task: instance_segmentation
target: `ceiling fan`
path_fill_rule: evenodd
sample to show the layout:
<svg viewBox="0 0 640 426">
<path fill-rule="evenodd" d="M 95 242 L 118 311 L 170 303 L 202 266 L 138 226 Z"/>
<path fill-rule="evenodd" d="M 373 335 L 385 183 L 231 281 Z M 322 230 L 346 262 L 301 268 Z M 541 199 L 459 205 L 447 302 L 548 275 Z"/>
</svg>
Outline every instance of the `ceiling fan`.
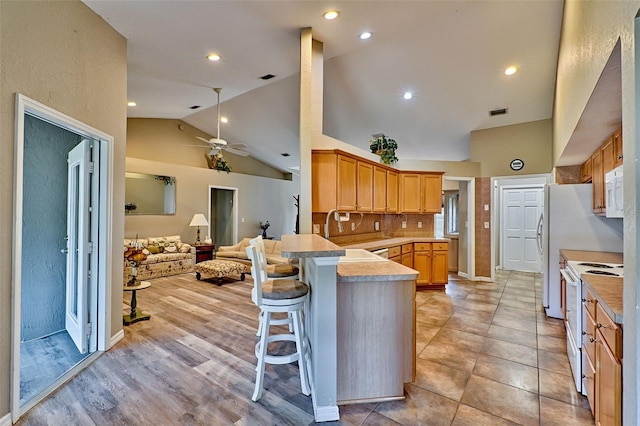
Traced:
<svg viewBox="0 0 640 426">
<path fill-rule="evenodd" d="M 215 138 L 207 139 L 197 136 L 198 139 L 207 143 L 211 148 L 210 156 L 215 156 L 221 153 L 222 150 L 241 156 L 247 156 L 250 154 L 246 151 L 247 145 L 240 143 L 228 144 L 226 140 L 220 138 L 220 96 L 221 88 L 212 88 L 217 94 L 217 135 Z"/>
</svg>

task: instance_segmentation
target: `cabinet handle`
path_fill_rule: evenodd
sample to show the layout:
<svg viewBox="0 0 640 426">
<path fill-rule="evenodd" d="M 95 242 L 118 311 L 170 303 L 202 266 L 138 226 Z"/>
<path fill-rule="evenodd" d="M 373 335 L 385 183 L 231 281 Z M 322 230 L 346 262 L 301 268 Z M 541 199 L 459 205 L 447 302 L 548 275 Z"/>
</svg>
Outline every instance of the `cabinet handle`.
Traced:
<svg viewBox="0 0 640 426">
<path fill-rule="evenodd" d="M 593 343 L 596 342 L 596 339 L 592 337 L 590 337 L 589 340 L 589 342 Z"/>
<path fill-rule="evenodd" d="M 598 322 L 596 326 L 598 329 L 602 328 L 606 329 L 611 328 L 603 324 L 599 323 Z"/>
<path fill-rule="evenodd" d="M 623 159 L 623 155 L 618 155 L 617 159 L 619 159 L 617 160 Z"/>
</svg>

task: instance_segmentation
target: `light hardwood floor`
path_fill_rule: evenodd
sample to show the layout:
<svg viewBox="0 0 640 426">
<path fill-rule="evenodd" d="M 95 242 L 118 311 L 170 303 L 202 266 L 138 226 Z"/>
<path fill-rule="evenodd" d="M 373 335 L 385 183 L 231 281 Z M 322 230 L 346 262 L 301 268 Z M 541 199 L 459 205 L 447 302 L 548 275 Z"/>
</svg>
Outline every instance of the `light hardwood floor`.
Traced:
<svg viewBox="0 0 640 426">
<path fill-rule="evenodd" d="M 138 293 L 138 306 L 152 315 L 152 319 L 125 327 L 126 338 L 67 384 L 24 416 L 19 425 L 307 425 L 313 423 L 311 399 L 301 394 L 296 364 L 266 367 L 265 396 L 257 404 L 250 400 L 253 389 L 255 358 L 253 353 L 258 310 L 250 301 L 251 278 L 218 287 L 187 274 L 153 280 L 150 288 Z M 540 310 L 540 275 L 501 272 L 494 283 L 471 282 L 452 276 L 446 291 L 424 291 L 417 294 L 417 379 L 405 387 L 407 398 L 401 401 L 344 406 L 340 408 L 342 425 L 514 425 L 593 425 L 585 398 L 575 392 L 564 347 L 564 332 L 561 321 L 544 317 Z"/>
</svg>

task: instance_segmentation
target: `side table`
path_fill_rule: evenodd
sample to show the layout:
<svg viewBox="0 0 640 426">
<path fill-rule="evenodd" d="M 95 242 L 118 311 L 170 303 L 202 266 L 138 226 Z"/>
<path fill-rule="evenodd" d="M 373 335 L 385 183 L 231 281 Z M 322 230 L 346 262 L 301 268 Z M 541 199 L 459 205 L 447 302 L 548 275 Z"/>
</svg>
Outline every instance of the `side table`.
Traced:
<svg viewBox="0 0 640 426">
<path fill-rule="evenodd" d="M 137 309 L 136 291 L 145 289 L 150 286 L 150 282 L 146 281 L 142 281 L 137 285 L 131 286 L 123 285 L 123 291 L 132 291 L 131 302 L 131 307 L 130 314 L 126 315 L 123 315 L 123 321 L 124 325 L 129 325 L 136 322 L 150 319 L 150 315 L 143 312 Z"/>
<path fill-rule="evenodd" d="M 193 245 L 196 249 L 196 263 L 198 263 L 209 260 L 213 260 L 213 253 L 215 249 L 215 244 L 201 244 L 199 245 Z"/>
</svg>

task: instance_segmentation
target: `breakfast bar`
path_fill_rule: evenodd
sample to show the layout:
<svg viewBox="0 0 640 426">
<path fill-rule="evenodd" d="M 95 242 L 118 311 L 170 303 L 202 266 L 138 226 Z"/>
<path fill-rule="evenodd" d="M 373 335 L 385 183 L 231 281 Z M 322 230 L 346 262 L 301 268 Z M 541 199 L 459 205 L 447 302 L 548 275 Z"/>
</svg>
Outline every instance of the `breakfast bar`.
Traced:
<svg viewBox="0 0 640 426">
<path fill-rule="evenodd" d="M 310 286 L 310 305 L 305 320 L 311 351 L 312 398 L 315 420 L 319 422 L 339 420 L 339 404 L 369 402 L 404 398 L 403 384 L 413 380 L 415 365 L 415 281 L 417 271 L 368 253 L 346 250 L 317 235 L 283 235 L 281 251 L 283 257 L 300 259 L 300 279 Z"/>
</svg>

